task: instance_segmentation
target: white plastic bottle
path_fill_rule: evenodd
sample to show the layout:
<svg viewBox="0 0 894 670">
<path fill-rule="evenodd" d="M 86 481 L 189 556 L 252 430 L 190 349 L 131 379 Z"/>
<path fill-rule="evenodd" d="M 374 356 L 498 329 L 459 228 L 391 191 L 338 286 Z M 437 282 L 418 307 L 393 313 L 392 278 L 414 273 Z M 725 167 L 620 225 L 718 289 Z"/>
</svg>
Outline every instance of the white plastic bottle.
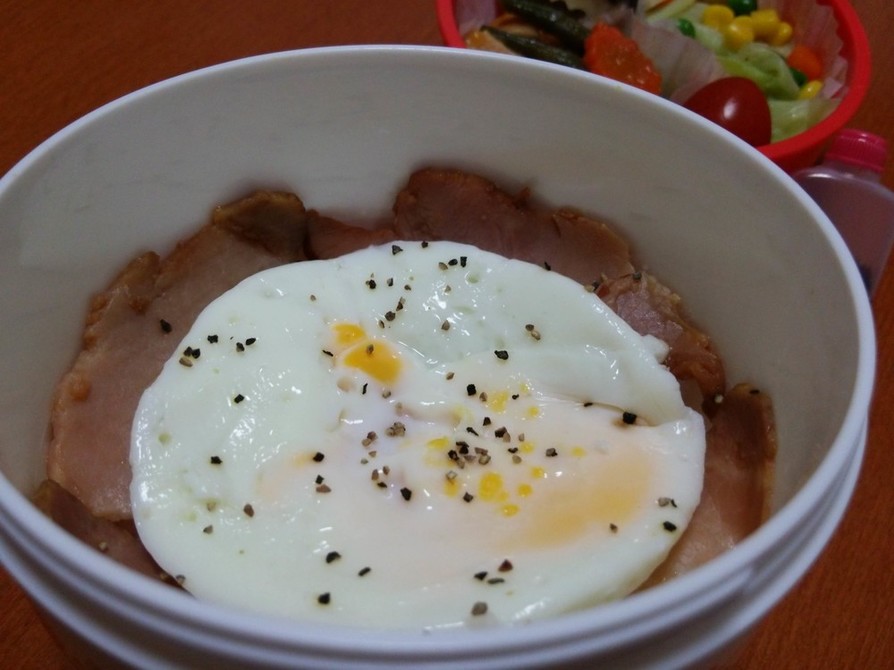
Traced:
<svg viewBox="0 0 894 670">
<path fill-rule="evenodd" d="M 817 202 L 837 228 L 850 249 L 859 267 L 868 291 L 872 294 L 884 269 L 894 241 L 894 193 L 881 183 L 881 177 L 887 157 L 887 142 L 881 136 L 855 129 L 845 129 L 835 136 L 819 165 L 795 172 L 792 176 L 809 195 Z"/>
</svg>

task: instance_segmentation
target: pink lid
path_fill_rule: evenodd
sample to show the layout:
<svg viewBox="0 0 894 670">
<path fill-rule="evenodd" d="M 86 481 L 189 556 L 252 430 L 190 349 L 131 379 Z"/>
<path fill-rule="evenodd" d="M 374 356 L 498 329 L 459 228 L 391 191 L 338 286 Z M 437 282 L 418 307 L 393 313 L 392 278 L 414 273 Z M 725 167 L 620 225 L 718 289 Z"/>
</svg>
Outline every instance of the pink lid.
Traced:
<svg viewBox="0 0 894 670">
<path fill-rule="evenodd" d="M 825 160 L 836 160 L 880 173 L 883 172 L 887 156 L 887 143 L 884 138 L 870 132 L 854 129 L 844 129 L 835 135 L 825 155 Z"/>
</svg>

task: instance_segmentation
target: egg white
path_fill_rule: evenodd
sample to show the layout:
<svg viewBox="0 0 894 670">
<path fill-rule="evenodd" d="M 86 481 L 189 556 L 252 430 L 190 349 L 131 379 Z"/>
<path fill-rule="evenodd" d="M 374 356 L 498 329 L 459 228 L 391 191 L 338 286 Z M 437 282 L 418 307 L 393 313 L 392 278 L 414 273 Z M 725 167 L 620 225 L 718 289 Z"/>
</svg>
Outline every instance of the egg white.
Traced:
<svg viewBox="0 0 894 670">
<path fill-rule="evenodd" d="M 677 382 L 660 362 L 667 349 L 653 338 L 639 336 L 584 287 L 546 269 L 454 243 L 398 242 L 349 254 L 335 260 L 303 262 L 268 270 L 249 278 L 207 307 L 140 402 L 132 431 L 132 504 L 140 538 L 161 566 L 198 597 L 255 611 L 307 620 L 387 628 L 446 628 L 493 622 L 522 622 L 622 597 L 636 588 L 663 559 L 685 529 L 702 492 L 705 440 L 702 418 L 683 404 Z"/>
</svg>

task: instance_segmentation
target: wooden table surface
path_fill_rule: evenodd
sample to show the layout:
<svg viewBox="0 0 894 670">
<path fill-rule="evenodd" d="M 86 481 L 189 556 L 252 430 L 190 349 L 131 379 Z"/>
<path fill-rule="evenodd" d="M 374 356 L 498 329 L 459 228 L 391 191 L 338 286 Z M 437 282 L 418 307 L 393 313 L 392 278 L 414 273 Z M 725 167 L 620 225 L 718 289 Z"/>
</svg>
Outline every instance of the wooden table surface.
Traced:
<svg viewBox="0 0 894 670">
<path fill-rule="evenodd" d="M 351 43 L 440 45 L 433 0 L 196 0 L 112 1 L 0 0 L 0 171 L 4 173 L 48 136 L 91 110 L 135 89 L 194 69 L 250 55 L 296 48 Z M 809 573 L 757 629 L 734 666 L 742 669 L 894 668 L 894 535 L 886 523 L 894 518 L 894 416 L 884 409 L 894 404 L 894 274 L 885 275 L 874 301 L 879 347 L 878 378 L 865 464 L 853 501 L 834 539 Z M 19 586 L 0 567 L 0 668 L 62 669 L 72 667 L 43 627 Z M 866 27 L 872 47 L 874 77 L 863 107 L 850 125 L 878 133 L 894 145 L 894 4 L 888 0 L 852 0 Z M 884 183 L 894 189 L 894 157 L 884 173 Z"/>
</svg>

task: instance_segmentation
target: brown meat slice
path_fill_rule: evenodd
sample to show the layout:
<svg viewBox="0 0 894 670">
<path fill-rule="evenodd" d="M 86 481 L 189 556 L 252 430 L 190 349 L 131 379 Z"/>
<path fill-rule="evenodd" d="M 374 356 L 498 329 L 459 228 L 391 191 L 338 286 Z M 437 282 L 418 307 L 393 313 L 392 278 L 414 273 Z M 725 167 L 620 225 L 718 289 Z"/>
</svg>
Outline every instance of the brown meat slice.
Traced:
<svg viewBox="0 0 894 670">
<path fill-rule="evenodd" d="M 51 434 L 47 465 L 48 476 L 80 500 L 93 515 L 113 520 L 131 519 L 129 488 L 131 472 L 128 460 L 132 419 L 143 390 L 154 380 L 200 311 L 211 301 L 249 275 L 273 266 L 303 259 L 306 211 L 301 201 L 292 194 L 260 192 L 238 202 L 215 209 L 211 222 L 180 244 L 164 261 L 150 251 L 131 261 L 109 288 L 91 300 L 83 340 L 83 349 L 56 389 L 51 416 Z"/>
<path fill-rule="evenodd" d="M 527 189 L 513 197 L 483 177 L 456 170 L 429 168 L 415 172 L 397 196 L 394 205 L 394 226 L 398 239 L 417 240 L 448 240 L 470 244 L 482 249 L 547 267 L 585 284 L 590 284 L 605 277 L 616 277 L 634 272 L 627 243 L 605 224 L 567 208 L 551 209 L 534 201 Z"/>
<path fill-rule="evenodd" d="M 321 215 L 314 211 L 308 211 L 306 250 L 309 258 L 322 259 L 330 259 L 371 246 L 383 244 L 397 240 L 397 235 L 393 228 L 389 226 L 370 228 L 351 225 Z"/>
<path fill-rule="evenodd" d="M 772 481 L 777 444 L 771 397 L 746 384 L 738 384 L 729 391 L 718 404 L 707 433 L 704 487 L 701 500 L 686 531 L 665 560 L 641 588 L 647 588 L 690 571 L 730 549 L 758 528 L 769 514 L 769 492 Z"/>
<path fill-rule="evenodd" d="M 673 374 L 681 381 L 692 380 L 696 382 L 703 396 L 710 404 L 715 396 L 722 394 L 726 384 L 724 367 L 712 341 L 706 334 L 694 326 L 685 315 L 680 297 L 649 274 L 640 272 L 605 281 L 598 286 L 597 295 L 638 333 L 652 335 L 665 342 L 670 348 L 665 362 Z"/>
<path fill-rule="evenodd" d="M 94 516 L 80 501 L 52 480 L 45 480 L 40 486 L 33 499 L 34 504 L 58 525 L 76 537 L 113 560 L 150 577 L 157 578 L 170 583 L 175 583 L 155 562 L 139 540 L 136 530 L 131 522 L 115 522 Z"/>
</svg>

